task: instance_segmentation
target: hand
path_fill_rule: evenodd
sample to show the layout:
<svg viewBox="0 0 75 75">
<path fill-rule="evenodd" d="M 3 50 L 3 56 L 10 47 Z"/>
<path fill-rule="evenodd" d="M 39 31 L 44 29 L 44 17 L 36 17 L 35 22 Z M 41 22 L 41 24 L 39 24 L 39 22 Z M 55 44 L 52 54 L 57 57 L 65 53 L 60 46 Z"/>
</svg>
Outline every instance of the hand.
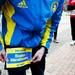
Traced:
<svg viewBox="0 0 75 75">
<path fill-rule="evenodd" d="M 6 60 L 6 54 L 5 50 L 1 50 L 3 51 L 0 51 L 0 61 L 5 62 Z"/>
<path fill-rule="evenodd" d="M 42 46 L 35 54 L 32 59 L 32 62 L 30 63 L 35 63 L 41 61 L 42 57 L 43 57 L 45 50 L 44 46 L 43 48 Z"/>
</svg>

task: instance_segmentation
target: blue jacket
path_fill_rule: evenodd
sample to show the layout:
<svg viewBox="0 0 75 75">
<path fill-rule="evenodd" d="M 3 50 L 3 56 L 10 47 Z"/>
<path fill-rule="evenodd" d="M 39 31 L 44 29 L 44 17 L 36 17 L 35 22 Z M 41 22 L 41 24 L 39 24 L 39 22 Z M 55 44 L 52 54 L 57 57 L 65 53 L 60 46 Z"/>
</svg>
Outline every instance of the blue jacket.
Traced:
<svg viewBox="0 0 75 75">
<path fill-rule="evenodd" d="M 3 16 L 2 27 L 3 25 L 2 30 L 2 37 L 0 37 L 1 38 L 3 38 L 2 43 L 2 45 L 0 42 L 0 48 L 2 48 L 3 41 L 7 46 L 8 44 L 10 47 L 17 46 L 29 48 L 33 48 L 39 45 L 42 46 L 46 47 L 48 49 L 52 40 L 53 34 L 56 29 L 57 25 L 58 26 L 61 16 L 62 11 L 62 7 L 64 0 L 0 0 L 0 5 L 3 5 Z"/>
</svg>

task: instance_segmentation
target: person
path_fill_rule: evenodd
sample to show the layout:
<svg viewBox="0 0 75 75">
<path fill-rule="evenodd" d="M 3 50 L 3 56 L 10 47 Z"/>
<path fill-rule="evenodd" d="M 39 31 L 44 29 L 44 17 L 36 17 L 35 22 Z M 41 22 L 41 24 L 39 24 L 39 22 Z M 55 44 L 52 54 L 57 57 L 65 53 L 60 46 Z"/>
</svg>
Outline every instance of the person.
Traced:
<svg viewBox="0 0 75 75">
<path fill-rule="evenodd" d="M 56 30 L 54 33 L 54 37 L 53 42 L 55 43 L 59 43 L 57 40 L 57 35 L 58 27 L 57 25 Z M 56 2 L 55 7 L 57 4 Z"/>
<path fill-rule="evenodd" d="M 53 42 L 55 43 L 59 43 L 57 40 L 57 35 L 58 27 L 57 27 L 55 32 L 54 33 L 54 37 Z"/>
<path fill-rule="evenodd" d="M 0 57 L 3 62 L 5 61 L 5 67 L 8 71 L 8 74 L 11 75 L 26 75 L 26 69 L 31 68 L 32 75 L 44 75 L 45 65 L 45 58 L 51 43 L 54 31 L 56 30 L 56 26 L 57 27 L 61 17 L 62 7 L 64 0 L 32 0 L 0 0 L 0 5 L 2 8 L 2 12 L 3 16 L 2 21 L 2 31 L 1 35 L 0 52 Z M 32 57 L 31 59 L 31 55 L 32 53 Z M 29 61 L 27 61 L 28 59 L 29 57 Z M 26 61 L 28 62 L 25 62 Z"/>
<path fill-rule="evenodd" d="M 71 45 L 75 45 L 75 30 L 74 26 L 75 22 L 74 23 L 75 19 L 75 4 L 74 0 L 68 0 L 68 11 L 70 11 L 70 17 L 71 29 L 72 41 L 70 44 Z M 73 2 L 72 3 L 72 1 L 73 1 Z"/>
</svg>

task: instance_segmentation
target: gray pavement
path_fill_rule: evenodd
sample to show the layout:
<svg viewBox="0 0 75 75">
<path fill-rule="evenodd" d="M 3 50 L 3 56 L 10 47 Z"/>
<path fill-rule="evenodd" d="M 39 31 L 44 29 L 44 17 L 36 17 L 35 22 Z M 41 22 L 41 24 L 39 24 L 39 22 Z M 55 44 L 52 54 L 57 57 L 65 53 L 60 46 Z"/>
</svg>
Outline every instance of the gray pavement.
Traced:
<svg viewBox="0 0 75 75">
<path fill-rule="evenodd" d="M 70 26 L 69 15 L 68 14 L 64 12 L 61 20 L 60 23 L 58 31 L 58 35 L 57 38 L 59 42 L 58 44 L 52 42 L 52 43 L 49 49 L 49 54 L 48 52 L 46 59 L 47 57 L 46 62 L 46 66 L 45 75 L 75 75 L 75 46 L 70 46 L 71 37 Z M 7 75 L 7 71 L 3 70 L 2 71 L 2 75 Z M 30 72 L 30 70 L 27 70 L 27 75 L 31 75 Z M 4 68 L 1 66 L 0 66 L 0 67 Z M 1 65 L 3 65 L 2 63 Z"/>
<path fill-rule="evenodd" d="M 45 75 L 75 75 L 75 46 L 70 46 L 71 36 L 71 34 L 70 29 L 71 31 L 70 26 L 70 22 L 68 14 L 65 13 L 64 12 L 59 26 L 57 40 L 58 38 L 59 44 L 52 43 L 50 48 L 49 51 L 48 55 L 47 56 L 46 70 Z"/>
</svg>

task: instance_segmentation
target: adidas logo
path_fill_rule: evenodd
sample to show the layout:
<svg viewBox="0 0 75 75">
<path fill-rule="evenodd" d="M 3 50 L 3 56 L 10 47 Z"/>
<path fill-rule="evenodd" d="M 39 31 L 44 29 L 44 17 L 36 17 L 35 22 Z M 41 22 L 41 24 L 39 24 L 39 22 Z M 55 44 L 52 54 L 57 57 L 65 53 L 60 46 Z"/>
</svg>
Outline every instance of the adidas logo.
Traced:
<svg viewBox="0 0 75 75">
<path fill-rule="evenodd" d="M 25 0 L 22 0 L 19 4 L 18 2 L 18 7 L 23 8 L 28 8 L 28 7 Z"/>
</svg>

